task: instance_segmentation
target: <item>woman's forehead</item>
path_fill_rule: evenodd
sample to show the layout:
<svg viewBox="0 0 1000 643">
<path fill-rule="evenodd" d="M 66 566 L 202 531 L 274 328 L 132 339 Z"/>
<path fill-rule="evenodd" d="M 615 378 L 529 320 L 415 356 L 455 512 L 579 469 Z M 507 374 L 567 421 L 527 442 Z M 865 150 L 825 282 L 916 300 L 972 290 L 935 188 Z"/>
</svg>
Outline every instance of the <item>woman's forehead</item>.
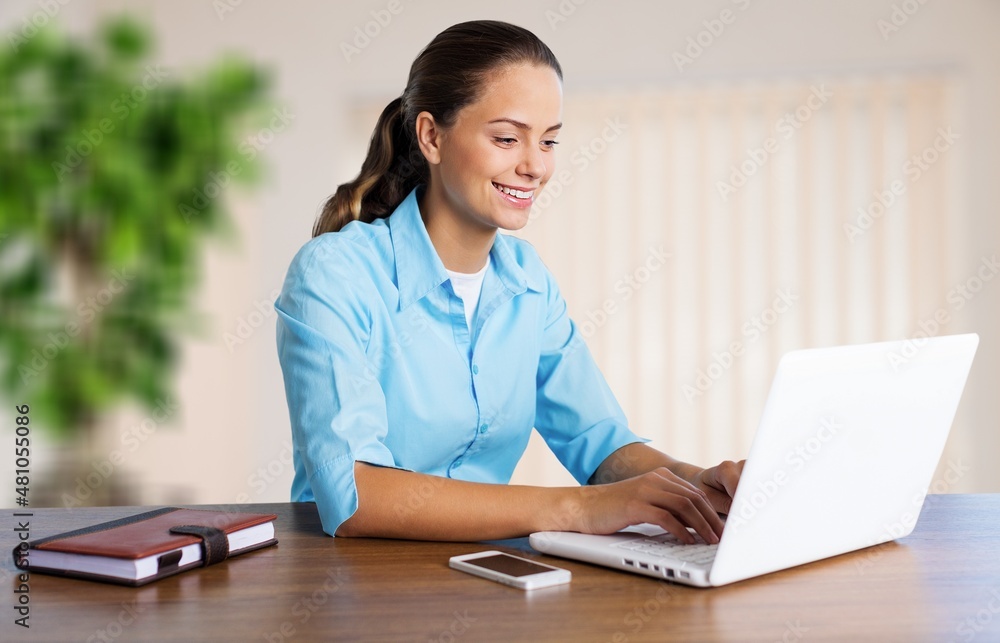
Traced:
<svg viewBox="0 0 1000 643">
<path fill-rule="evenodd" d="M 481 88 L 477 100 L 460 110 L 459 119 L 472 121 L 478 125 L 501 119 L 509 119 L 529 126 L 532 130 L 545 131 L 560 122 L 562 107 L 562 86 L 556 72 L 547 66 L 529 65 L 528 64 L 505 68 L 502 73 L 488 76 Z"/>
</svg>

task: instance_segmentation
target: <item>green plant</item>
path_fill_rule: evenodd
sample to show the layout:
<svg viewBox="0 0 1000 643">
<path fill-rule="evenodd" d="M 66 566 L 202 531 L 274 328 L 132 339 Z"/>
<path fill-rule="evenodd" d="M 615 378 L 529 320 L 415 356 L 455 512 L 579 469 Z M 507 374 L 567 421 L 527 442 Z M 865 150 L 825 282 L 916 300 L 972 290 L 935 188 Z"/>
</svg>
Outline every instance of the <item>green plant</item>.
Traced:
<svg viewBox="0 0 1000 643">
<path fill-rule="evenodd" d="M 260 176 L 239 138 L 265 109 L 268 75 L 237 56 L 226 56 L 208 69 L 184 78 L 147 60 L 152 44 L 149 30 L 131 18 L 117 17 L 105 22 L 97 38 L 82 43 L 45 31 L 0 53 L 0 374 L 4 391 L 14 404 L 30 403 L 32 419 L 55 436 L 88 439 L 101 415 L 130 398 L 151 410 L 169 396 L 181 332 L 198 332 L 204 321 L 189 301 L 200 278 L 200 254 L 204 239 L 234 240 L 235 234 L 223 199 L 214 197 L 230 182 L 252 181 Z"/>
</svg>

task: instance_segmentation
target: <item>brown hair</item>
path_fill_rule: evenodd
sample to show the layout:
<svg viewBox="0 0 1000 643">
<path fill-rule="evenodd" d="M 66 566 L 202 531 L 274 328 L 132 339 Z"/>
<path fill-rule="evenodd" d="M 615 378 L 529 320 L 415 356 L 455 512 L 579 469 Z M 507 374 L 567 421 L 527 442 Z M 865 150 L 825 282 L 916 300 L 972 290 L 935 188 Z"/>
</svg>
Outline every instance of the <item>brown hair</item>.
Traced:
<svg viewBox="0 0 1000 643">
<path fill-rule="evenodd" d="M 561 67 L 551 50 L 532 33 L 526 29 L 500 21 L 482 20 L 456 24 L 437 35 L 418 55 L 411 67 L 406 87 L 401 95 L 386 106 L 378 120 L 359 174 L 353 181 L 342 184 L 326 202 L 313 229 L 313 236 L 338 231 L 353 219 L 369 223 L 392 213 L 414 187 L 429 181 L 429 168 L 415 140 L 415 122 L 417 114 L 428 111 L 440 126 L 449 128 L 454 122 L 458 111 L 476 100 L 489 71 L 525 62 L 550 66 L 562 80 Z"/>
</svg>

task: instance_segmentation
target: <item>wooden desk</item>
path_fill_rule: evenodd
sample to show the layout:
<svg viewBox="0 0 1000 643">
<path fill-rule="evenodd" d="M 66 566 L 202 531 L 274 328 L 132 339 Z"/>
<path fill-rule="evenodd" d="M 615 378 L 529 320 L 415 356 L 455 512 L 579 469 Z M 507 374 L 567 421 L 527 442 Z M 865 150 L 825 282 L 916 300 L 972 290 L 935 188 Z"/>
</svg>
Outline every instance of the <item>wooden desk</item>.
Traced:
<svg viewBox="0 0 1000 643">
<path fill-rule="evenodd" d="M 30 575 L 30 631 L 13 625 L 14 578 L 0 573 L 6 587 L 0 639 L 35 641 L 292 641 L 337 640 L 392 641 L 786 641 L 1000 641 L 1000 494 L 930 496 L 914 533 L 900 541 L 715 589 L 689 588 L 603 568 L 535 555 L 523 539 L 501 542 L 498 548 L 540 558 L 573 570 L 571 585 L 525 592 L 449 569 L 449 556 L 487 549 L 482 543 L 448 543 L 330 538 L 322 533 L 314 504 L 244 505 L 241 510 L 277 513 L 278 545 L 209 568 L 193 570 L 138 589 L 35 574 Z M 35 508 L 31 523 L 32 539 L 135 513 L 147 508 L 118 507 L 68 510 Z M 9 552 L 14 545 L 12 510 L 3 510 L 7 518 L 3 528 L 4 570 L 14 572 Z"/>
</svg>

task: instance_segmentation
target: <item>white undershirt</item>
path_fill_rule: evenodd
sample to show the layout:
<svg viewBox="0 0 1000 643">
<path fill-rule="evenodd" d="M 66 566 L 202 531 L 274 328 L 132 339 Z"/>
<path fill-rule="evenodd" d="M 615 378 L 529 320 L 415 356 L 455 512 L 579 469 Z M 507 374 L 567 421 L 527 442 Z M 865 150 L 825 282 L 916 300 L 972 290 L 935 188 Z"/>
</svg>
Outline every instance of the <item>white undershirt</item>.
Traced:
<svg viewBox="0 0 1000 643">
<path fill-rule="evenodd" d="M 487 260 L 483 268 L 475 273 L 460 273 L 446 269 L 456 294 L 463 300 L 467 325 L 472 330 L 472 321 L 478 306 L 481 289 L 486 272 L 490 264 L 490 256 L 487 254 Z"/>
</svg>

